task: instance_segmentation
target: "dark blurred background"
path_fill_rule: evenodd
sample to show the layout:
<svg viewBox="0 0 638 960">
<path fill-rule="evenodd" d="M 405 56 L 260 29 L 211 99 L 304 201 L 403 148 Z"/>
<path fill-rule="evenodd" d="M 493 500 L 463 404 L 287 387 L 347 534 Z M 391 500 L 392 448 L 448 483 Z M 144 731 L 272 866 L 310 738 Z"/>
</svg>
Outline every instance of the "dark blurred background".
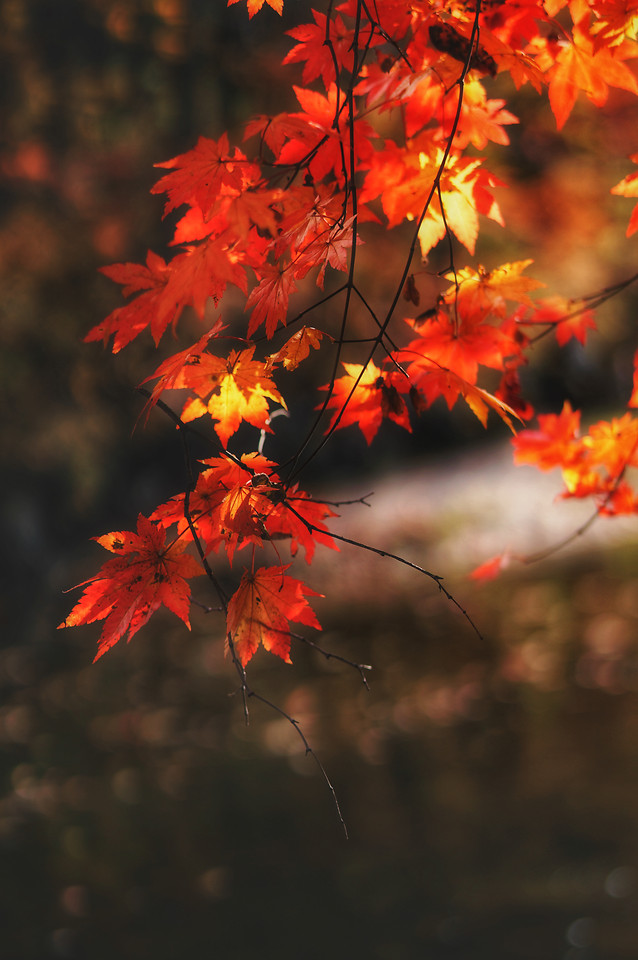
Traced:
<svg viewBox="0 0 638 960">
<path fill-rule="evenodd" d="M 480 628 L 482 638 L 420 578 L 358 551 L 328 556 L 309 580 L 329 598 L 317 603 L 325 648 L 373 666 L 368 693 L 355 672 L 300 646 L 291 668 L 262 653 L 251 663 L 253 687 L 298 719 L 333 781 L 351 834 L 345 841 L 325 782 L 287 720 L 257 703 L 246 728 L 218 614 L 194 614 L 191 635 L 167 613 L 93 667 L 97 628 L 55 631 L 76 598 L 61 591 L 93 574 L 103 557 L 89 537 L 134 525 L 136 516 L 184 487 L 184 469 L 175 432 L 158 414 L 132 433 L 143 402 L 134 387 L 159 361 L 144 337 L 115 357 L 81 338 L 120 301 L 115 286 L 96 272 L 106 262 L 143 259 L 149 247 L 163 254 L 171 226 L 161 222 L 161 199 L 148 196 L 160 162 L 227 128 L 237 141 L 250 114 L 290 108 L 292 70 L 278 65 L 289 44 L 281 30 L 309 18 L 309 3 L 287 0 L 284 22 L 267 8 L 250 23 L 243 2 L 226 11 L 224 0 L 1 0 L 0 5 L 0 278 L 2 429 L 1 514 L 4 549 L 0 623 L 0 957 L 7 960 L 226 957 L 524 960 L 617 960 L 636 957 L 638 886 L 638 689 L 636 560 L 631 536 L 611 550 L 598 542 L 477 591 L 465 583 L 463 560 L 443 572 Z M 579 105 L 563 136 L 556 133 L 543 100 L 523 89 L 512 107 L 522 118 L 509 150 L 494 151 L 489 166 L 512 185 L 500 198 L 511 234 L 487 224 L 478 254 L 485 266 L 534 256 L 533 273 L 564 296 L 590 293 L 635 271 L 635 244 L 623 240 L 631 203 L 607 192 L 630 168 L 624 157 L 638 148 L 635 105 L 617 94 L 601 114 Z M 403 525 L 385 527 L 381 545 L 427 566 L 440 538 L 456 535 L 470 556 L 472 491 L 490 482 L 480 467 L 467 471 L 467 489 L 434 521 L 420 468 L 450 470 L 450 458 L 485 441 L 482 428 L 469 415 L 433 410 L 410 438 L 388 425 L 370 450 L 353 430 L 337 437 L 303 482 L 334 490 L 383 484 L 410 507 Z M 530 394 L 541 410 L 558 410 L 565 397 L 594 417 L 624 403 L 631 380 L 636 299 L 630 293 L 601 312 L 600 329 L 587 350 L 541 347 L 526 375 Z M 400 231 L 361 248 L 371 296 L 383 300 L 395 275 L 390 266 L 403 250 Z M 507 442 L 498 423 L 488 434 L 486 465 Z M 280 425 L 280 443 L 294 443 L 294 423 Z M 516 540 L 516 511 L 501 535 Z"/>
</svg>

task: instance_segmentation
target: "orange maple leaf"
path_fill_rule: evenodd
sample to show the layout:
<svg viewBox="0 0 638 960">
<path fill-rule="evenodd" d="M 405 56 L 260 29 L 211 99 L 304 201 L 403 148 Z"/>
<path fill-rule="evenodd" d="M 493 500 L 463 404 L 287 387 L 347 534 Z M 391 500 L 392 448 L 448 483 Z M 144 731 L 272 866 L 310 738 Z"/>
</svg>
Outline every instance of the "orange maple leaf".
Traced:
<svg viewBox="0 0 638 960">
<path fill-rule="evenodd" d="M 304 548 L 307 563 L 311 563 L 317 543 L 338 550 L 324 523 L 324 519 L 337 515 L 325 504 L 314 501 L 303 491 L 294 486 L 285 492 L 275 471 L 276 464 L 257 453 L 243 455 L 240 463 L 224 456 L 216 457 L 201 461 L 208 468 L 201 473 L 189 498 L 189 512 L 197 534 L 205 546 L 206 553 L 224 545 L 230 563 L 236 550 L 250 543 L 259 547 L 271 541 L 289 541 L 291 555 L 295 556 L 300 546 Z M 179 535 L 188 534 L 188 523 L 184 514 L 184 495 L 180 494 L 158 508 L 151 517 L 168 526 L 176 522 Z"/>
<path fill-rule="evenodd" d="M 573 41 L 559 45 L 554 41 L 542 41 L 546 49 L 541 49 L 539 64 L 546 69 L 549 65 L 549 99 L 558 130 L 563 127 L 573 108 L 580 90 L 599 108 L 607 102 L 609 85 L 638 94 L 638 80 L 622 60 L 637 55 L 634 44 L 621 43 L 612 49 L 605 47 L 596 49 L 593 41 L 584 30 L 582 24 L 574 24 Z"/>
<path fill-rule="evenodd" d="M 595 50 L 604 45 L 612 48 L 627 39 L 636 40 L 638 29 L 638 0 L 622 0 L 618 2 L 614 0 L 599 0 L 594 7 L 598 20 L 591 26 L 591 32 L 595 36 L 594 45 Z"/>
<path fill-rule="evenodd" d="M 269 423 L 269 399 L 287 408 L 284 400 L 268 373 L 265 363 L 252 359 L 255 349 L 254 345 L 243 351 L 232 350 L 226 359 L 206 353 L 202 355 L 198 365 L 184 367 L 174 384 L 175 388 L 190 387 L 198 396 L 185 404 L 181 418 L 189 422 L 207 413 L 217 422 L 215 429 L 223 445 L 227 445 L 229 437 L 236 432 L 243 420 L 260 429 L 272 432 Z M 207 403 L 202 402 L 208 396 Z"/>
<path fill-rule="evenodd" d="M 638 171 L 626 176 L 622 181 L 611 188 L 611 194 L 634 198 L 638 196 Z M 627 237 L 633 235 L 638 229 L 638 203 L 633 209 L 627 229 L 626 233 Z M 630 155 L 629 159 L 634 163 L 638 163 L 638 153 Z"/>
<path fill-rule="evenodd" d="M 165 528 L 140 514 L 137 523 L 137 532 L 113 532 L 94 539 L 106 549 L 119 556 L 106 562 L 95 577 L 78 585 L 87 587 L 79 601 L 57 629 L 105 620 L 95 660 L 99 658 L 128 632 L 128 641 L 142 627 L 159 607 L 164 605 L 181 619 L 189 629 L 190 588 L 185 579 L 204 574 L 201 564 L 192 556 L 184 553 L 187 544 L 177 539 L 167 545 Z"/>
<path fill-rule="evenodd" d="M 423 258 L 446 234 L 446 225 L 473 255 L 479 229 L 479 213 L 503 225 L 502 215 L 490 189 L 504 184 L 481 166 L 483 159 L 445 154 L 444 150 L 434 139 L 431 131 L 427 130 L 410 142 L 409 149 L 401 149 L 391 141 L 386 142 L 383 150 L 373 155 L 360 198 L 365 203 L 379 196 L 390 227 L 397 225 L 404 219 L 414 220 L 420 217 L 428 199 L 429 204 L 419 230 L 419 240 Z M 438 177 L 440 185 L 440 193 L 433 189 Z"/>
<path fill-rule="evenodd" d="M 321 339 L 325 336 L 331 337 L 317 328 L 304 326 L 287 340 L 284 345 L 275 353 L 270 355 L 267 362 L 269 367 L 281 362 L 287 371 L 294 371 L 302 361 L 307 358 L 310 352 L 310 348 L 319 349 Z"/>
<path fill-rule="evenodd" d="M 586 453 L 587 461 L 592 464 L 604 467 L 612 478 L 617 476 L 629 465 L 636 466 L 637 460 L 638 438 L 638 420 L 633 419 L 628 411 L 621 418 L 614 418 L 610 421 L 601 421 L 591 426 L 587 435 L 583 439 L 583 443 Z"/>
<path fill-rule="evenodd" d="M 579 460 L 582 454 L 582 443 L 579 437 L 580 411 L 572 410 L 571 405 L 566 401 L 560 414 L 538 415 L 539 430 L 522 430 L 512 441 L 515 448 L 514 459 L 515 464 L 532 464 L 545 471 L 550 470 L 557 466 L 568 466 Z"/>
<path fill-rule="evenodd" d="M 142 381 L 142 385 L 154 379 L 158 380 L 152 391 L 151 396 L 145 408 L 147 415 L 151 408 L 156 404 L 164 390 L 174 388 L 185 367 L 195 366 L 199 364 L 206 348 L 211 339 L 215 338 L 226 328 L 219 317 L 213 327 L 202 336 L 197 342 L 187 349 L 169 357 L 158 367 L 154 373 Z"/>
<path fill-rule="evenodd" d="M 252 18 L 255 14 L 261 10 L 265 1 L 277 13 L 281 16 L 283 9 L 283 0 L 247 0 L 247 6 L 249 18 Z M 228 7 L 240 1 L 238 0 L 228 0 Z"/>
<path fill-rule="evenodd" d="M 486 427 L 490 408 L 497 414 L 514 434 L 516 432 L 511 418 L 522 419 L 515 410 L 496 396 L 468 381 L 452 370 L 442 367 L 424 357 L 419 364 L 410 368 L 411 396 L 418 412 L 425 407 L 429 406 L 439 397 L 443 397 L 451 410 L 460 395 L 482 425 Z"/>
<path fill-rule="evenodd" d="M 503 319 L 506 314 L 506 302 L 516 302 L 530 307 L 535 304 L 528 295 L 529 291 L 542 287 L 543 283 L 531 277 L 521 276 L 522 272 L 534 261 L 530 259 L 521 261 L 506 263 L 488 272 L 480 264 L 477 270 L 467 267 L 456 271 L 456 275 L 450 273 L 446 274 L 446 279 L 456 281 L 442 296 L 448 306 L 453 306 L 474 322 L 478 319 L 484 319 L 490 314 Z"/>
<path fill-rule="evenodd" d="M 227 651 L 231 643 L 243 667 L 247 664 L 261 643 L 268 650 L 290 663 L 290 634 L 289 621 L 301 623 L 321 630 L 321 626 L 307 600 L 307 596 L 323 596 L 307 587 L 302 581 L 284 574 L 290 565 L 280 567 L 260 568 L 254 573 L 244 572 L 238 589 L 229 601 L 227 619 Z"/>
</svg>

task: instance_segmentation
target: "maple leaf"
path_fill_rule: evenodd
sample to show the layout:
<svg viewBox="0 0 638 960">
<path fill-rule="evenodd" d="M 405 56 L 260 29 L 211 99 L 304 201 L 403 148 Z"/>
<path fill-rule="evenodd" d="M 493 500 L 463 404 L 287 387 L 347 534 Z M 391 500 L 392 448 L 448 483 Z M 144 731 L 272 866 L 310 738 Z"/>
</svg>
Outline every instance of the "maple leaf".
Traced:
<svg viewBox="0 0 638 960">
<path fill-rule="evenodd" d="M 546 40 L 544 53 L 538 59 L 545 68 L 549 65 L 549 99 L 558 130 L 563 127 L 573 108 L 579 91 L 584 92 L 590 101 L 600 108 L 607 102 L 609 86 L 618 87 L 638 95 L 638 81 L 622 59 L 638 55 L 634 45 L 621 44 L 612 49 L 605 47 L 595 50 L 593 40 L 585 33 L 580 24 L 574 24 L 572 41 L 561 45 Z"/>
<path fill-rule="evenodd" d="M 327 23 L 327 15 L 311 10 L 315 23 L 302 25 L 287 31 L 288 35 L 300 41 L 285 57 L 281 63 L 286 64 L 305 61 L 301 80 L 306 86 L 320 75 L 327 89 L 335 78 L 335 62 L 338 69 L 351 71 L 354 61 L 353 32 L 346 27 L 342 18 L 338 14 Z"/>
<path fill-rule="evenodd" d="M 504 185 L 498 179 L 481 167 L 482 160 L 477 158 L 446 156 L 442 147 L 435 142 L 429 130 L 425 131 L 410 143 L 409 149 L 403 150 L 390 141 L 386 142 L 384 149 L 373 155 L 361 194 L 362 203 L 379 196 L 390 227 L 397 225 L 404 219 L 414 220 L 422 216 L 425 204 L 429 201 L 419 232 L 422 257 L 426 258 L 429 252 L 446 234 L 446 225 L 473 255 L 478 232 L 479 213 L 503 225 L 503 220 L 499 207 L 490 191 L 492 187 Z M 433 187 L 439 177 L 441 199 Z"/>
<path fill-rule="evenodd" d="M 607 470 L 611 477 L 616 477 L 629 465 L 635 466 L 637 461 L 638 435 L 638 420 L 633 419 L 631 414 L 627 412 L 621 418 L 614 418 L 610 421 L 601 421 L 591 426 L 587 435 L 583 439 L 583 445 L 589 463 L 602 466 Z"/>
<path fill-rule="evenodd" d="M 311 267 L 321 265 L 317 278 L 317 285 L 323 290 L 326 267 L 330 265 L 333 269 L 348 272 L 348 253 L 352 247 L 354 218 L 349 218 L 344 224 L 335 224 L 331 229 L 322 231 L 304 250 L 295 261 L 295 267 L 298 276 L 303 277 Z M 362 243 L 361 239 L 357 236 L 357 244 Z"/>
<path fill-rule="evenodd" d="M 199 475 L 195 488 L 189 496 L 189 513 L 197 535 L 203 543 L 207 554 L 223 545 L 231 565 L 235 551 L 249 543 L 261 546 L 263 537 L 269 538 L 263 522 L 272 509 L 269 486 L 254 482 L 255 476 L 261 476 L 266 480 L 266 472 L 271 475 L 276 464 L 259 454 L 244 454 L 239 461 L 223 455 L 200 461 L 208 468 Z M 185 496 L 180 494 L 159 507 L 152 515 L 153 520 L 157 519 L 166 525 L 177 523 L 178 535 L 189 534 L 189 525 L 185 515 Z"/>
<path fill-rule="evenodd" d="M 119 556 L 106 562 L 95 577 L 78 585 L 86 587 L 81 598 L 57 629 L 105 620 L 95 661 L 128 633 L 128 642 L 162 604 L 174 613 L 189 627 L 190 588 L 186 579 L 204 574 L 200 563 L 193 556 L 184 553 L 186 543 L 177 539 L 166 546 L 166 529 L 140 514 L 137 523 L 137 532 L 114 532 L 94 539 L 106 549 Z"/>
<path fill-rule="evenodd" d="M 287 371 L 294 371 L 302 361 L 307 358 L 310 352 L 310 348 L 319 349 L 321 339 L 325 336 L 330 336 L 325 334 L 320 330 L 314 327 L 304 326 L 289 338 L 279 351 L 269 356 L 267 362 L 269 368 L 281 362 Z"/>
<path fill-rule="evenodd" d="M 232 644 L 234 650 L 244 668 L 261 643 L 266 649 L 290 663 L 290 634 L 289 621 L 301 623 L 321 630 L 320 623 L 305 597 L 322 595 L 312 590 L 301 581 L 285 574 L 290 565 L 280 567 L 260 568 L 253 573 L 244 572 L 238 589 L 228 603 L 227 626 L 228 635 L 227 648 Z"/>
<path fill-rule="evenodd" d="M 638 197 L 638 172 L 628 175 L 611 189 L 612 194 L 628 197 Z M 638 203 L 633 209 L 627 229 L 626 233 L 627 237 L 633 235 L 638 229 Z M 638 163 L 638 153 L 630 155 L 629 159 L 634 163 Z"/>
<path fill-rule="evenodd" d="M 330 398 L 327 407 L 336 409 L 327 432 L 336 427 L 341 428 L 354 424 L 360 428 L 368 444 L 371 443 L 385 416 L 411 432 L 409 417 L 406 405 L 399 393 L 396 382 L 397 374 L 387 374 L 375 365 L 373 361 L 369 361 L 366 367 L 355 363 L 342 362 L 346 375 L 334 381 Z M 320 389 L 330 389 L 327 384 Z"/>
<path fill-rule="evenodd" d="M 449 409 L 453 408 L 459 396 L 463 397 L 468 406 L 483 426 L 486 427 L 490 408 L 503 420 L 512 432 L 516 432 L 511 418 L 520 419 L 518 413 L 496 396 L 464 379 L 452 370 L 443 368 L 424 357 L 420 364 L 409 371 L 412 384 L 410 393 L 418 413 L 423 405 L 429 406 L 440 396 L 444 397 Z M 419 393 L 423 396 L 425 404 L 419 402 Z"/>
<path fill-rule="evenodd" d="M 633 514 L 638 513 L 638 495 L 627 482 L 621 481 L 604 497 L 603 501 L 599 507 L 599 513 L 603 515 L 616 516 Z"/>
<path fill-rule="evenodd" d="M 571 405 L 566 401 L 560 414 L 538 415 L 539 430 L 522 430 L 512 441 L 515 449 L 514 460 L 515 464 L 533 464 L 545 471 L 550 470 L 557 466 L 572 465 L 582 457 L 582 444 L 579 438 L 580 412 L 572 410 Z"/>
<path fill-rule="evenodd" d="M 628 412 L 622 417 L 594 424 L 583 438 L 578 435 L 579 412 L 575 411 L 566 403 L 560 415 L 539 416 L 540 431 L 523 430 L 515 440 L 515 462 L 533 464 L 545 471 L 560 466 L 566 489 L 562 497 L 596 497 L 601 512 L 633 512 L 633 495 L 626 490 L 620 490 L 623 473 L 627 467 L 638 465 L 638 422 Z"/>
<path fill-rule="evenodd" d="M 209 298 L 219 301 L 223 295 L 228 283 L 232 283 L 245 293 L 247 288 L 246 273 L 240 262 L 244 255 L 244 247 L 236 243 L 229 244 L 226 236 L 207 238 L 200 244 L 187 246 L 184 252 L 176 256 L 169 265 L 169 275 L 166 287 L 162 294 L 165 312 L 169 315 L 176 310 L 180 312 L 184 306 L 191 305 L 201 319 L 203 318 L 206 305 Z M 168 323 L 166 319 L 164 330 Z"/>
<path fill-rule="evenodd" d="M 446 279 L 455 281 L 454 285 L 443 294 L 443 298 L 449 305 L 453 305 L 466 316 L 484 320 L 491 313 L 501 318 L 505 316 L 507 300 L 529 306 L 535 305 L 528 295 L 528 292 L 545 285 L 534 278 L 521 276 L 522 272 L 534 261 L 528 259 L 504 264 L 487 273 L 480 264 L 476 271 L 470 266 L 446 275 Z"/>
<path fill-rule="evenodd" d="M 243 419 L 257 428 L 270 432 L 268 399 L 272 400 L 286 409 L 286 403 L 268 373 L 265 363 L 253 359 L 254 345 L 242 351 L 232 350 L 226 359 L 204 353 L 196 366 L 184 367 L 174 383 L 175 388 L 189 387 L 197 394 L 197 398 L 187 402 L 182 413 L 182 419 L 189 422 L 208 412 L 213 419 L 219 421 L 214 428 L 224 447 Z M 202 401 L 209 396 L 207 404 Z"/>
<path fill-rule="evenodd" d="M 151 408 L 156 404 L 164 390 L 174 388 L 177 382 L 182 376 L 184 368 L 199 365 L 202 356 L 211 339 L 218 336 L 226 328 L 219 317 L 212 328 L 208 331 L 192 346 L 168 358 L 158 367 L 154 373 L 142 381 L 142 385 L 154 379 L 158 380 L 152 391 L 148 402 L 145 407 L 147 415 Z"/>
<path fill-rule="evenodd" d="M 410 377 L 424 362 L 429 374 L 432 364 L 444 369 L 453 371 L 464 380 L 473 383 L 477 381 L 479 364 L 502 370 L 503 358 L 510 348 L 510 338 L 500 329 L 487 323 L 481 322 L 480 313 L 469 313 L 458 318 L 452 317 L 443 312 L 439 312 L 433 317 L 420 324 L 416 321 L 406 320 L 409 325 L 416 327 L 421 337 L 412 341 L 395 355 L 399 363 L 408 362 Z"/>
<path fill-rule="evenodd" d="M 532 313 L 524 316 L 522 312 L 516 314 L 516 322 L 521 325 L 545 325 L 554 327 L 557 343 L 563 347 L 572 338 L 578 340 L 583 346 L 586 341 L 587 331 L 597 329 L 593 311 L 584 307 L 584 300 L 568 299 L 558 295 L 536 301 Z"/>
<path fill-rule="evenodd" d="M 509 551 L 505 552 L 487 560 L 471 571 L 468 578 L 478 581 L 485 582 L 496 578 L 502 571 L 508 567 L 511 561 L 511 555 Z"/>
<path fill-rule="evenodd" d="M 466 157 L 448 163 L 441 179 L 441 195 L 429 209 L 419 231 L 419 240 L 423 258 L 427 255 L 434 245 L 447 234 L 445 223 L 473 256 L 479 229 L 479 214 L 484 215 L 503 226 L 504 222 L 498 205 L 490 191 L 493 187 L 504 186 L 503 182 L 481 167 L 482 160 Z M 442 161 L 442 154 L 438 160 L 437 168 Z M 446 216 L 444 220 L 441 206 Z"/>
<path fill-rule="evenodd" d="M 311 564 L 317 543 L 335 550 L 338 548 L 324 523 L 325 518 L 338 516 L 325 504 L 311 500 L 308 494 L 294 486 L 286 494 L 285 501 L 276 505 L 274 509 L 263 518 L 269 539 L 289 538 L 291 555 L 295 556 L 300 546 L 304 547 L 306 563 Z M 275 497 L 278 489 L 274 489 Z M 266 489 L 265 495 L 270 496 Z"/>
<path fill-rule="evenodd" d="M 587 331 L 597 329 L 592 310 L 581 310 L 569 315 L 565 316 L 557 322 L 555 331 L 556 339 L 559 345 L 563 346 L 572 339 L 576 339 L 581 345 L 585 345 L 587 336 Z"/>
<path fill-rule="evenodd" d="M 314 189 L 300 188 L 296 193 L 290 195 L 291 202 L 281 225 L 281 232 L 278 239 L 277 249 L 290 247 L 301 252 L 316 238 L 331 230 L 338 225 L 343 214 L 345 198 L 341 192 L 335 190 L 334 184 L 327 186 L 320 184 Z"/>
<path fill-rule="evenodd" d="M 636 40 L 638 32 L 638 0 L 625 0 L 619 3 L 614 0 L 598 0 L 595 6 L 597 21 L 591 26 L 591 32 L 595 36 L 594 45 L 595 50 L 605 45 L 613 47 L 621 43 L 626 39 Z"/>
<path fill-rule="evenodd" d="M 131 303 L 115 309 L 104 321 L 94 327 L 85 337 L 85 342 L 102 340 L 105 344 L 113 335 L 113 353 L 117 353 L 149 326 L 156 345 L 171 319 L 175 320 L 179 317 L 171 303 L 165 300 L 167 284 L 170 278 L 170 269 L 163 259 L 149 250 L 147 256 L 146 265 L 131 263 L 120 263 L 100 268 L 100 272 L 114 281 L 123 285 L 123 296 L 142 291 Z"/>
<path fill-rule="evenodd" d="M 308 163 L 308 169 L 315 180 L 319 181 L 332 171 L 340 184 L 344 181 L 343 155 L 349 156 L 350 150 L 350 129 L 340 130 L 338 126 L 340 107 L 344 102 L 335 84 L 331 83 L 324 96 L 319 92 L 295 86 L 293 90 L 304 111 L 288 115 L 288 122 L 297 123 L 297 128 L 280 150 L 277 157 L 279 163 L 294 165 Z M 354 161 L 358 169 L 364 168 L 372 155 L 370 139 L 377 135 L 366 121 L 358 120 L 354 126 Z"/>
<path fill-rule="evenodd" d="M 252 310 L 247 332 L 248 337 L 252 337 L 261 324 L 265 323 L 267 339 L 271 339 L 279 323 L 285 326 L 288 307 L 289 296 L 296 290 L 294 271 L 290 263 L 274 265 L 267 263 L 259 270 L 262 275 L 259 283 L 251 292 L 246 302 L 245 311 Z"/>
<path fill-rule="evenodd" d="M 446 142 L 455 128 L 454 150 L 465 149 L 469 143 L 480 150 L 484 149 L 489 141 L 506 146 L 510 141 L 503 126 L 518 123 L 518 118 L 504 108 L 506 102 L 500 99 L 488 100 L 484 86 L 478 78 L 468 77 L 465 82 L 461 111 L 457 118 L 458 103 L 455 97 L 446 96 L 440 82 L 436 82 L 432 75 L 428 74 L 421 82 L 415 94 L 406 104 L 406 134 L 412 136 L 425 126 L 434 115 L 443 117 L 436 138 Z"/>
<path fill-rule="evenodd" d="M 333 549 L 338 549 L 324 523 L 325 519 L 337 515 L 325 504 L 312 501 L 306 493 L 295 485 L 287 491 L 282 487 L 272 462 L 257 454 L 241 456 L 242 465 L 253 472 L 249 478 L 235 465 L 234 470 L 227 467 L 215 470 L 217 480 L 225 489 L 215 516 L 219 528 L 226 541 L 226 551 L 231 560 L 235 542 L 240 547 L 249 541 L 258 545 L 271 541 L 288 540 L 292 556 L 296 555 L 300 545 L 305 549 L 306 563 L 311 563 L 316 545 L 320 544 Z M 214 459 L 203 463 L 214 464 Z"/>
<path fill-rule="evenodd" d="M 638 350 L 634 354 L 633 362 L 634 370 L 631 396 L 627 405 L 633 408 L 638 407 Z"/>
<path fill-rule="evenodd" d="M 259 171 L 255 164 L 248 165 L 247 157 L 236 147 L 234 155 L 230 157 L 228 137 L 223 133 L 218 142 L 201 136 L 194 148 L 172 159 L 154 165 L 175 171 L 161 178 L 151 189 L 152 194 L 166 193 L 168 197 L 163 216 L 182 204 L 196 204 L 202 211 L 206 221 L 220 193 L 240 194 L 247 178 L 258 178 Z"/>
<path fill-rule="evenodd" d="M 252 18 L 255 14 L 261 10 L 265 1 L 277 13 L 281 15 L 283 11 L 283 0 L 247 0 L 247 6 L 249 18 Z M 230 6 L 240 1 L 238 0 L 228 0 L 227 6 Z"/>
<path fill-rule="evenodd" d="M 218 197 L 206 220 L 200 206 L 191 205 L 186 213 L 181 217 L 176 226 L 171 246 L 184 245 L 226 232 L 229 238 L 243 239 L 250 237 L 252 243 L 256 242 L 255 234 L 250 229 L 254 226 L 264 233 L 269 233 L 274 237 L 277 232 L 277 211 L 283 200 L 283 191 L 276 189 L 268 190 L 261 184 L 256 184 L 238 194 L 225 194 Z"/>
</svg>

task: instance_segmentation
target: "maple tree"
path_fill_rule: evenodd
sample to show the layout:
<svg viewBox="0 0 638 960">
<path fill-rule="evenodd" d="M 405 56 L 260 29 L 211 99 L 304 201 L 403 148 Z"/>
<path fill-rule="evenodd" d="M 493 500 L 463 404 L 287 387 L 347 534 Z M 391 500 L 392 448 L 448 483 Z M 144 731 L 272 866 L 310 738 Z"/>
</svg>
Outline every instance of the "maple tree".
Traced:
<svg viewBox="0 0 638 960">
<path fill-rule="evenodd" d="M 226 618 L 227 649 L 247 693 L 246 666 L 260 645 L 287 661 L 291 661 L 291 622 L 321 629 L 309 599 L 321 594 L 286 571 L 300 546 L 310 564 L 317 545 L 335 549 L 346 539 L 328 529 L 334 506 L 312 499 L 298 483 L 337 430 L 360 430 L 369 445 L 385 419 L 406 432 L 439 399 L 451 410 L 461 399 L 484 425 L 492 412 L 513 432 L 515 462 L 562 470 L 566 496 L 591 499 L 595 516 L 638 513 L 638 496 L 629 472 L 638 465 L 638 422 L 630 412 L 581 430 L 578 410 L 539 414 L 537 429 L 527 426 L 536 415 L 519 377 L 539 339 L 554 336 L 559 348 L 596 328 L 594 309 L 637 278 L 574 301 L 557 291 L 542 296 L 529 259 L 484 266 L 459 259 L 474 256 L 484 220 L 506 226 L 497 198 L 503 183 L 476 153 L 491 144 L 506 150 L 517 118 L 505 96 L 525 87 L 547 102 L 558 129 L 565 127 L 579 98 L 601 108 L 613 87 L 637 96 L 638 9 L 624 0 L 450 0 L 445 4 L 399 0 L 331 0 L 288 33 L 292 44 L 285 58 L 298 108 L 248 120 L 242 145 L 201 137 L 192 149 L 157 165 L 163 174 L 151 191 L 165 196 L 164 216 L 179 211 L 168 260 L 149 250 L 145 264 L 121 263 L 102 268 L 105 276 L 121 285 L 126 301 L 86 335 L 117 352 L 147 331 L 157 347 L 169 329 L 177 336 L 184 311 L 191 310 L 206 328 L 199 340 L 162 361 L 142 382 L 147 416 L 158 407 L 175 422 L 183 439 L 190 485 L 138 523 L 137 532 L 111 533 L 97 541 L 116 555 L 84 586 L 84 593 L 61 627 L 104 620 L 98 656 L 127 634 L 129 639 L 162 604 L 189 625 L 190 579 L 205 573 Z M 358 252 L 380 224 L 389 230 L 408 224 L 411 230 L 392 297 L 381 306 L 367 296 Z M 326 372 L 309 421 L 296 421 L 296 442 L 279 464 L 262 454 L 280 412 L 286 412 L 288 376 L 303 377 L 309 360 Z M 238 551 L 248 560 L 234 592 L 228 593 L 208 561 L 212 553 L 224 553 L 231 566 Z M 448 252 L 448 267 L 434 275 L 439 291 L 432 302 L 421 303 L 420 278 L 428 274 L 428 256 L 438 244 Z M 195 419 L 206 430 L 214 455 L 195 464 L 187 441 Z M 284 0 L 246 0 L 248 17 L 281 14 Z M 496 576 L 513 557 L 507 553 L 482 563 L 475 578 Z M 630 173 L 610 191 L 625 197 L 638 197 L 638 173 Z M 440 577 L 411 563 L 449 597 Z M 638 407 L 638 371 L 627 406 Z M 638 229 L 638 207 L 629 219 L 628 236 Z M 328 330 L 321 319 L 328 303 L 334 321 Z M 495 370 L 501 382 L 488 390 Z M 243 297 L 244 317 L 235 308 Z"/>
</svg>

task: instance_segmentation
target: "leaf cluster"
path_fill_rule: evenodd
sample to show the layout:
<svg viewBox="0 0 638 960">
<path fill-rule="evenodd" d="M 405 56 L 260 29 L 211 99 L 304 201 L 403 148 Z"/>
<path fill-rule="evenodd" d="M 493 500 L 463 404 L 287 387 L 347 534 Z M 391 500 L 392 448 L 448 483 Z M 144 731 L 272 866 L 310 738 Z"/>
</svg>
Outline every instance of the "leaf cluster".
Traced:
<svg viewBox="0 0 638 960">
<path fill-rule="evenodd" d="M 491 144 L 506 150 L 515 116 L 502 96 L 490 96 L 496 78 L 546 97 L 558 128 L 564 127 L 579 96 L 601 108 L 612 86 L 638 95 L 634 7 L 618 0 L 471 0 L 418 4 L 397 0 L 345 0 L 289 31 L 293 43 L 283 62 L 301 72 L 301 83 L 293 86 L 299 109 L 250 119 L 240 146 L 202 136 L 192 149 L 158 165 L 163 174 L 151 191 L 165 197 L 164 215 L 179 212 L 168 259 L 150 250 L 144 264 L 120 263 L 102 268 L 105 275 L 120 285 L 126 300 L 86 336 L 117 352 L 148 331 L 157 346 L 169 328 L 176 336 L 185 310 L 197 316 L 206 330 L 198 340 L 161 362 L 142 382 L 151 384 L 146 414 L 158 406 L 173 418 L 183 437 L 190 484 L 128 532 L 97 538 L 116 558 L 104 564 L 62 627 L 104 620 L 98 656 L 124 636 L 131 637 L 162 604 L 188 624 L 189 578 L 206 573 L 226 615 L 227 648 L 241 673 L 260 645 L 289 662 L 293 622 L 321 629 L 307 598 L 321 595 L 287 572 L 300 547 L 311 564 L 317 544 L 332 549 L 340 539 L 326 524 L 336 513 L 299 488 L 299 479 L 336 430 L 359 430 L 370 444 L 386 419 L 405 431 L 439 399 L 452 409 L 460 398 L 485 426 L 490 410 L 513 432 L 535 416 L 519 377 L 538 339 L 554 335 L 559 347 L 596 329 L 593 308 L 617 290 L 578 300 L 535 296 L 543 285 L 529 273 L 531 259 L 486 267 L 458 261 L 462 249 L 473 258 L 484 218 L 505 226 L 496 195 L 503 185 L 477 153 Z M 562 469 L 568 496 L 593 497 L 598 514 L 638 513 L 638 499 L 626 474 L 636 463 L 636 421 L 628 414 L 579 434 L 578 414 L 566 406 L 561 414 L 540 415 L 538 430 L 525 429 L 514 438 L 516 461 Z M 391 229 L 407 223 L 413 232 L 389 303 L 372 302 L 364 287 L 357 254 L 372 224 Z M 286 388 L 290 375 L 303 378 L 311 354 L 326 372 L 311 422 L 300 426 L 287 458 L 277 464 L 262 453 L 278 413 L 287 411 Z M 235 592 L 228 597 L 210 568 L 209 557 L 223 552 L 230 566 L 239 550 L 251 556 Z M 449 253 L 449 266 L 435 277 L 439 292 L 431 303 L 421 303 L 421 277 L 429 276 L 428 256 L 438 244 Z M 188 433 L 194 420 L 208 436 L 215 455 L 195 464 L 189 454 Z M 636 173 L 612 190 L 636 197 Z M 250 18 L 264 8 L 264 0 L 246 0 Z M 283 0 L 266 0 L 275 13 L 282 13 Z M 489 392 L 490 371 L 498 373 L 498 387 Z M 503 565 L 492 561 L 487 574 L 494 575 Z M 636 210 L 627 232 L 636 230 Z M 243 302 L 242 320 L 233 306 Z"/>
</svg>

